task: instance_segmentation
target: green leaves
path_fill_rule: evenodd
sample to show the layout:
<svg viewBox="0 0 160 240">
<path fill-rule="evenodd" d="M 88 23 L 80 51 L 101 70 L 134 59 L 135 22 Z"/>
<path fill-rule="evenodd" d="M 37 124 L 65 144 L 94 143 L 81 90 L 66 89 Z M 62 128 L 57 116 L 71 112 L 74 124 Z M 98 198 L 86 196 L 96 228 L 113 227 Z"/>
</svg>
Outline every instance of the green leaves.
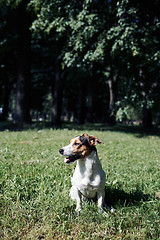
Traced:
<svg viewBox="0 0 160 240">
<path fill-rule="evenodd" d="M 57 58 L 61 61 L 62 70 L 65 70 L 65 78 L 70 71 L 72 76 L 76 70 L 79 78 L 82 78 L 80 73 L 85 72 L 85 75 L 89 74 L 91 78 L 94 76 L 97 85 L 104 85 L 105 95 L 106 99 L 102 99 L 102 104 L 105 104 L 107 110 L 110 100 L 108 85 L 109 79 L 112 79 L 116 86 L 112 89 L 115 91 L 116 100 L 128 104 L 132 103 L 136 106 L 155 106 L 155 102 L 159 102 L 158 88 L 159 84 L 160 47 L 159 46 L 160 39 L 159 34 L 160 31 L 159 4 L 157 0 L 152 3 L 143 3 L 140 1 L 131 1 L 127 0 L 111 1 L 87 0 L 83 1 L 47 0 L 29 0 L 26 9 L 27 13 L 30 13 L 32 24 L 31 28 L 32 34 L 32 39 L 31 46 L 34 54 L 38 56 L 37 63 L 33 62 L 32 69 L 36 65 L 41 66 L 40 62 L 42 56 L 43 68 L 36 69 L 37 72 L 41 72 L 41 80 L 46 79 L 46 69 L 50 69 L 47 79 L 53 79 L 54 71 L 54 59 Z M 1 0 L 1 17 L 2 19 L 0 27 L 1 33 L 0 51 L 3 59 L 1 66 L 3 73 L 1 79 L 4 79 L 3 74 L 10 72 L 5 67 L 10 60 L 10 53 L 6 58 L 6 53 L 13 49 L 16 56 L 14 41 L 17 37 L 15 23 L 10 22 L 10 14 L 14 15 L 14 11 L 25 1 L 19 0 Z M 40 78 L 38 73 L 37 77 L 33 76 L 32 85 L 34 85 L 34 80 Z M 104 95 L 100 93 L 100 99 Z M 127 98 L 124 102 L 125 95 Z"/>
</svg>

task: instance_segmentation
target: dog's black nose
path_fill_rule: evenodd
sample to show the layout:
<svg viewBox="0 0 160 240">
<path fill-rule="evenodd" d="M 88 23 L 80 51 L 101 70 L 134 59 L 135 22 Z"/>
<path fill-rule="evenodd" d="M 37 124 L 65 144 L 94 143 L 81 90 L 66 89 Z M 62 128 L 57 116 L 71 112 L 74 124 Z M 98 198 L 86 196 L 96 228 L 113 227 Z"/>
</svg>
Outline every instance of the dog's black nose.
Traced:
<svg viewBox="0 0 160 240">
<path fill-rule="evenodd" d="M 60 154 L 63 154 L 65 152 L 63 151 L 65 150 L 61 149 L 59 150 Z"/>
</svg>

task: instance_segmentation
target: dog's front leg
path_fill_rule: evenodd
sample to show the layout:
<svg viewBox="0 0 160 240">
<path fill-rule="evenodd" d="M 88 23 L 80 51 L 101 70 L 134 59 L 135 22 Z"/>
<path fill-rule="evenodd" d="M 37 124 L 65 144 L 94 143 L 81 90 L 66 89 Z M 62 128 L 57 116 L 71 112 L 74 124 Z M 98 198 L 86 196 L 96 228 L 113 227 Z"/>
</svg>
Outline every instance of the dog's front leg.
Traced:
<svg viewBox="0 0 160 240">
<path fill-rule="evenodd" d="M 98 199 L 98 203 L 99 211 L 104 214 L 106 214 L 106 213 L 103 208 L 103 207 L 107 209 L 108 211 L 109 209 L 111 213 L 114 213 L 114 209 L 110 207 L 106 204 L 104 200 L 105 200 L 105 190 L 102 191 L 97 194 Z"/>
<path fill-rule="evenodd" d="M 105 195 L 105 190 L 103 190 L 97 194 L 98 202 L 98 207 L 100 212 L 105 213 L 104 209 L 103 211 L 103 206 Z"/>
<path fill-rule="evenodd" d="M 81 193 L 77 188 L 76 191 L 76 202 L 77 200 L 76 212 L 80 212 L 82 208 L 81 204 L 82 202 L 82 197 Z"/>
</svg>

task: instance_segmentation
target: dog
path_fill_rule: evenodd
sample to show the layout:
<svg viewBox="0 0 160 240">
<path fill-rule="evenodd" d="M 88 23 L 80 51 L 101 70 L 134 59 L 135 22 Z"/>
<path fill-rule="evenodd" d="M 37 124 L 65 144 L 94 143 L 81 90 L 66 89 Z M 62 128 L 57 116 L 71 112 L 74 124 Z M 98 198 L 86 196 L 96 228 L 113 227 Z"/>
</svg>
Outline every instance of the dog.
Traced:
<svg viewBox="0 0 160 240">
<path fill-rule="evenodd" d="M 98 203 L 98 207 L 100 212 L 105 213 L 103 206 L 108 207 L 104 202 L 105 196 L 105 190 L 106 176 L 98 157 L 97 151 L 95 146 L 103 142 L 94 136 L 90 136 L 87 134 L 82 135 L 74 138 L 70 140 L 70 144 L 64 147 L 59 150 L 60 154 L 66 156 L 64 162 L 68 164 L 75 162 L 77 159 L 77 164 L 73 176 L 71 179 L 72 186 L 70 192 L 70 196 L 72 199 L 77 201 L 76 214 L 80 212 L 82 208 L 82 199 L 92 199 L 97 197 Z"/>
</svg>

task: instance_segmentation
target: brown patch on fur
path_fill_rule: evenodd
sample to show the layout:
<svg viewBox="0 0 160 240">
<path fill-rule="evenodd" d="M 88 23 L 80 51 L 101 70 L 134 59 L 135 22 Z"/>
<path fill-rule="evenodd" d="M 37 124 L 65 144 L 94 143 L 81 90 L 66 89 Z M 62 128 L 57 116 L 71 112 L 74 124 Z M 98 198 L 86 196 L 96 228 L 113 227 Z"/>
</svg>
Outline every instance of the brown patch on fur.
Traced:
<svg viewBox="0 0 160 240">
<path fill-rule="evenodd" d="M 88 156 L 88 154 L 89 156 L 92 151 L 91 148 L 88 147 L 84 145 L 82 145 L 77 148 L 74 147 L 73 153 L 77 153 L 81 155 L 82 157 L 80 158 L 84 158 Z"/>
<path fill-rule="evenodd" d="M 89 142 L 91 146 L 95 146 L 99 143 L 104 143 L 96 137 L 94 136 L 89 136 Z"/>
<path fill-rule="evenodd" d="M 72 138 L 70 141 L 70 144 L 74 139 L 76 138 Z"/>
<path fill-rule="evenodd" d="M 90 145 L 91 146 L 95 146 L 99 143 L 104 143 L 96 137 L 91 135 L 90 137 L 88 134 L 86 134 L 81 135 L 87 138 Z"/>
<path fill-rule="evenodd" d="M 81 159 L 87 157 L 92 151 L 92 150 L 89 146 L 83 145 L 79 138 L 77 139 L 74 140 L 74 142 L 72 138 L 73 144 L 72 142 L 73 149 L 74 147 L 73 153 L 80 154 L 82 156 Z"/>
<path fill-rule="evenodd" d="M 84 134 L 79 137 L 79 138 L 71 139 L 70 143 L 72 143 L 73 149 L 74 147 L 73 153 L 78 154 L 82 155 L 81 156 L 81 158 L 84 158 L 88 156 L 93 150 L 98 143 L 104 143 L 96 137 L 94 136 L 89 136 L 88 134 Z M 87 144 L 83 144 L 83 140 L 86 140 Z M 82 137 L 84 138 L 81 139 L 81 137 Z"/>
<path fill-rule="evenodd" d="M 96 150 L 95 146 L 99 143 L 104 143 L 96 137 L 91 135 L 90 137 L 88 134 L 84 134 L 79 137 L 74 138 L 70 140 L 70 145 L 71 143 L 74 149 L 73 152 L 73 154 L 77 154 L 81 155 L 81 159 L 85 158 L 86 157 L 91 154 L 91 153 L 94 149 Z M 85 143 L 83 141 L 84 139 Z M 82 136 L 82 140 L 81 138 Z"/>
</svg>

